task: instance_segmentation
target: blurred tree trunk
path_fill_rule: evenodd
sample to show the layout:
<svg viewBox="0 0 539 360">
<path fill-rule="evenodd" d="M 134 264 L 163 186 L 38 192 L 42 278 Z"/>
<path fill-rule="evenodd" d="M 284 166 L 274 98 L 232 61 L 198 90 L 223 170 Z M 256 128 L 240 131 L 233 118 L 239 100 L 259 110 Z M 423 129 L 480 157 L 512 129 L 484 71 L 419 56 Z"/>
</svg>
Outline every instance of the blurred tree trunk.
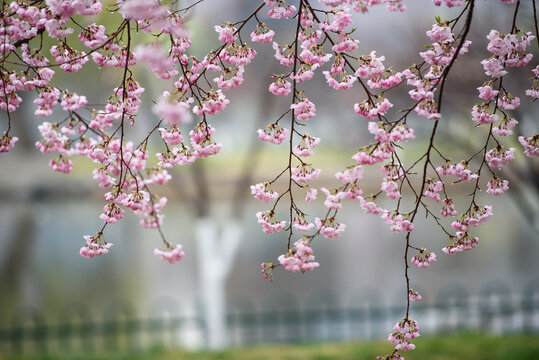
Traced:
<svg viewBox="0 0 539 360">
<path fill-rule="evenodd" d="M 206 176 L 204 171 L 203 164 L 195 163 L 192 169 L 198 195 L 195 200 L 198 216 L 195 227 L 195 236 L 197 245 L 198 259 L 202 298 L 207 335 L 207 347 L 213 351 L 224 349 L 228 344 L 226 325 L 226 293 L 225 284 L 232 269 L 237 250 L 244 234 L 242 221 L 245 204 L 248 198 L 249 186 L 252 182 L 261 143 L 255 136 L 246 155 L 244 165 L 236 181 L 236 188 L 230 201 L 230 211 L 221 230 L 216 221 L 210 214 L 211 203 Z M 267 91 L 264 87 L 259 100 L 258 113 L 252 118 L 257 119 L 255 125 L 266 126 L 261 123 L 270 112 L 273 105 L 273 97 L 266 97 Z"/>
<path fill-rule="evenodd" d="M 22 206 L 18 206 L 9 216 L 13 218 L 12 225 L 13 231 L 11 233 L 7 229 L 2 231 L 4 239 L 2 244 L 3 252 L 0 263 L 0 306 L 8 311 L 2 313 L 8 313 L 26 300 L 24 295 L 25 288 L 29 285 L 25 283 L 25 273 L 31 270 L 31 257 L 34 235 L 34 214 L 31 207 L 24 203 Z M 9 319 L 1 319 L 0 323 L 6 324 Z"/>
</svg>

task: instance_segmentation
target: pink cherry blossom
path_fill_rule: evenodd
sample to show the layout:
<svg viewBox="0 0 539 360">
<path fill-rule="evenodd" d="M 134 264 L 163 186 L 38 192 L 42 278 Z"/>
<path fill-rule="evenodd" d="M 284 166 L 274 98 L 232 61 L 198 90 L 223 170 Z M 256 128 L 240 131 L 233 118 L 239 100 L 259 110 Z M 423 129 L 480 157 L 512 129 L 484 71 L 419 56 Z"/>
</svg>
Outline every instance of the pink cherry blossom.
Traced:
<svg viewBox="0 0 539 360">
<path fill-rule="evenodd" d="M 251 188 L 251 193 L 254 197 L 256 199 L 260 201 L 265 202 L 273 201 L 277 199 L 279 195 L 276 191 L 268 190 L 270 184 L 266 182 L 263 183 L 259 183 L 255 185 L 251 185 L 250 190 Z"/>
<path fill-rule="evenodd" d="M 408 319 L 404 319 L 397 323 L 394 327 L 395 332 L 388 336 L 388 341 L 395 345 L 395 350 L 401 350 L 406 351 L 415 349 L 415 344 L 410 343 L 410 340 L 412 340 L 419 336 L 419 329 L 416 321 Z"/>
<path fill-rule="evenodd" d="M 303 185 L 310 181 L 314 180 L 320 174 L 321 170 L 312 168 L 311 164 L 303 163 L 291 169 L 292 174 L 291 178 L 298 184 Z"/>
<path fill-rule="evenodd" d="M 491 101 L 495 99 L 499 92 L 498 90 L 493 90 L 491 86 L 487 84 L 481 87 L 477 88 L 479 92 L 479 97 L 488 101 Z"/>
<path fill-rule="evenodd" d="M 513 152 L 514 154 L 515 149 L 513 148 L 506 149 L 500 145 L 488 151 L 485 155 L 485 159 L 491 167 L 500 168 L 504 167 L 511 162 L 514 158 Z"/>
<path fill-rule="evenodd" d="M 113 246 L 113 243 L 108 243 L 102 239 L 102 234 L 98 232 L 97 236 L 84 235 L 84 239 L 86 240 L 86 245 L 80 249 L 80 255 L 87 258 L 92 258 L 101 255 L 109 253 L 109 248 Z"/>
<path fill-rule="evenodd" d="M 172 129 L 160 128 L 158 129 L 161 135 L 161 138 L 168 144 L 173 146 L 176 145 L 183 143 L 184 140 L 182 135 L 180 129 L 176 127 L 170 128 Z"/>
<path fill-rule="evenodd" d="M 391 231 L 397 232 L 404 231 L 410 232 L 414 229 L 414 224 L 410 221 L 407 215 L 400 214 L 394 211 L 392 212 L 386 210 L 381 213 L 381 217 L 390 227 Z"/>
<path fill-rule="evenodd" d="M 165 91 L 162 96 L 157 103 L 152 108 L 153 112 L 162 117 L 165 122 L 170 126 L 178 126 L 182 124 L 191 122 L 192 116 L 189 111 L 190 105 L 194 100 L 190 98 L 184 101 L 177 101 L 172 97 L 170 93 Z"/>
<path fill-rule="evenodd" d="M 230 24 L 225 24 L 225 26 L 214 26 L 215 31 L 218 32 L 219 36 L 219 41 L 226 43 L 233 43 L 237 40 L 235 34 L 237 30 Z"/>
<path fill-rule="evenodd" d="M 433 252 L 429 252 L 429 251 L 425 249 L 421 249 L 411 260 L 411 262 L 420 268 L 425 268 L 430 266 L 430 263 L 436 261 L 436 256 Z"/>
<path fill-rule="evenodd" d="M 298 214 L 297 216 L 293 218 L 292 224 L 293 228 L 297 231 L 308 231 L 314 227 L 314 224 L 310 223 L 308 223 L 303 214 Z"/>
<path fill-rule="evenodd" d="M 315 188 L 309 187 L 307 191 L 305 200 L 308 202 L 315 200 L 317 196 L 317 191 Z"/>
<path fill-rule="evenodd" d="M 492 195 L 497 196 L 502 194 L 509 189 L 509 182 L 506 180 L 495 177 L 492 180 L 487 183 L 487 193 L 491 194 Z"/>
<path fill-rule="evenodd" d="M 294 250 L 289 250 L 287 254 L 280 255 L 278 259 L 281 265 L 283 265 L 286 270 L 294 272 L 300 272 L 304 273 L 307 271 L 312 270 L 319 266 L 319 263 L 315 262 L 315 257 L 312 255 L 313 251 L 310 245 L 308 238 L 304 237 L 294 243 Z"/>
<path fill-rule="evenodd" d="M 257 42 L 268 43 L 272 41 L 276 33 L 272 30 L 268 29 L 265 23 L 260 23 L 259 25 L 258 23 L 256 28 L 250 35 L 252 41 Z"/>
<path fill-rule="evenodd" d="M 364 166 L 362 165 L 357 165 L 349 167 L 343 171 L 337 172 L 335 175 L 336 178 L 340 180 L 344 183 L 351 183 L 363 178 Z"/>
<path fill-rule="evenodd" d="M 4 133 L 2 137 L 0 139 L 0 153 L 7 152 L 8 152 L 14 148 L 15 144 L 19 139 L 18 137 L 11 137 L 5 133 Z"/>
<path fill-rule="evenodd" d="M 410 289 L 409 292 L 409 300 L 416 302 L 418 302 L 422 300 L 422 296 L 414 290 Z"/>
<path fill-rule="evenodd" d="M 513 134 L 512 128 L 518 124 L 518 121 L 512 117 L 509 121 L 505 116 L 502 121 L 497 127 L 493 127 L 492 129 L 492 133 L 499 136 L 508 136 Z"/>
<path fill-rule="evenodd" d="M 256 213 L 256 217 L 258 218 L 258 222 L 261 226 L 263 231 L 264 232 L 269 234 L 281 231 L 282 229 L 286 227 L 286 221 L 279 221 L 275 219 L 275 214 L 272 210 L 264 212 L 260 211 Z"/>
<path fill-rule="evenodd" d="M 269 124 L 264 130 L 260 129 L 257 130 L 259 139 L 278 145 L 287 138 L 289 134 L 289 130 L 285 128 L 281 128 L 279 124 Z"/>
<path fill-rule="evenodd" d="M 329 209 L 337 210 L 338 209 L 342 208 L 342 204 L 339 202 L 346 197 L 346 193 L 345 192 L 337 191 L 338 190 L 331 192 L 323 186 L 319 189 L 325 194 L 326 194 L 326 201 L 325 199 L 324 205 Z"/>
<path fill-rule="evenodd" d="M 539 144 L 538 146 L 539 135 L 535 135 L 528 137 L 520 136 L 519 135 L 518 140 L 523 147 L 524 149 L 524 154 L 529 157 L 538 157 L 539 155 Z"/>
<path fill-rule="evenodd" d="M 506 110 L 513 110 L 520 106 L 520 100 L 518 97 L 514 97 L 510 94 L 506 92 L 505 92 L 503 97 L 499 98 L 498 99 L 497 103 L 499 107 L 501 107 Z"/>
<path fill-rule="evenodd" d="M 320 138 L 312 137 L 306 134 L 302 136 L 302 139 L 299 144 L 294 147 L 292 151 L 296 156 L 301 157 L 305 157 L 310 156 L 313 154 L 313 150 L 320 142 Z"/>
<path fill-rule="evenodd" d="M 290 108 L 294 110 L 294 114 L 296 115 L 296 119 L 300 121 L 305 121 L 316 115 L 316 108 L 314 104 L 306 98 L 305 98 L 298 102 L 299 103 L 292 104 Z"/>
<path fill-rule="evenodd" d="M 164 260 L 172 264 L 179 262 L 183 258 L 184 254 L 182 250 L 182 246 L 180 244 L 176 244 L 173 248 L 167 248 L 167 250 L 158 249 L 154 249 L 154 254 Z"/>
<path fill-rule="evenodd" d="M 445 217 L 450 216 L 457 216 L 458 212 L 455 210 L 454 203 L 453 199 L 448 198 L 441 201 L 443 205 L 440 214 Z"/>
<path fill-rule="evenodd" d="M 443 182 L 432 179 L 428 179 L 427 182 L 428 182 L 428 186 L 426 191 L 425 191 L 423 195 L 437 202 L 440 202 L 440 196 L 439 192 L 443 189 Z"/>
<path fill-rule="evenodd" d="M 333 218 L 327 218 L 323 220 L 317 217 L 316 216 L 315 221 L 316 228 L 321 232 L 319 233 L 323 234 L 326 238 L 335 238 L 339 237 L 341 233 L 345 231 L 346 225 L 338 222 Z"/>
<path fill-rule="evenodd" d="M 291 83 L 283 79 L 282 77 L 278 77 L 278 78 L 275 82 L 271 83 L 269 87 L 269 91 L 275 95 L 281 95 L 285 96 L 289 94 L 291 91 Z"/>
</svg>

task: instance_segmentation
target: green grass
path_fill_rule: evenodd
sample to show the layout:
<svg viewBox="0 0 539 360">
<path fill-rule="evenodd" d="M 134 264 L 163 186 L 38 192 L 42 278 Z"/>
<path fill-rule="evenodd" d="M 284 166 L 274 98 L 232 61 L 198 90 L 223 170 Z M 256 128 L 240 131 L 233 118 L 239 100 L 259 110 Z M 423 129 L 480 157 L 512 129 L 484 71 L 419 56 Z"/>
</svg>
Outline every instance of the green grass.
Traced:
<svg viewBox="0 0 539 360">
<path fill-rule="evenodd" d="M 130 360 L 271 360 L 305 360 L 309 359 L 318 360 L 351 360 L 374 359 L 380 355 L 386 355 L 392 351 L 392 345 L 385 341 L 370 342 L 287 345 L 272 345 L 232 349 L 217 353 L 199 352 L 190 352 L 182 350 L 156 349 L 135 353 L 114 353 L 94 355 L 87 354 L 53 355 L 30 355 L 26 356 L 0 355 L 0 360 Z M 417 345 L 417 349 L 404 354 L 406 360 L 539 360 L 539 336 L 526 335 L 486 336 L 475 333 L 432 337 L 419 338 L 413 342 Z"/>
</svg>

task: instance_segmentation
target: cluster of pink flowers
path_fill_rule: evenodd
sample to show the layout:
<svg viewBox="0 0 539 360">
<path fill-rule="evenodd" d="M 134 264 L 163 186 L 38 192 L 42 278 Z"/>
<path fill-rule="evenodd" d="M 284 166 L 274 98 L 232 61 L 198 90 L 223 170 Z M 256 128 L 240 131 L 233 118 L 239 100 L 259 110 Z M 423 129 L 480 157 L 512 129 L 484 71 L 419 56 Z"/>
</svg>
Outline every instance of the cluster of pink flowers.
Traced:
<svg viewBox="0 0 539 360">
<path fill-rule="evenodd" d="M 315 200 L 317 196 L 317 191 L 315 188 L 309 187 L 306 193 L 306 197 L 305 198 L 306 202 L 309 202 Z"/>
<path fill-rule="evenodd" d="M 404 172 L 402 168 L 398 165 L 391 164 L 387 164 L 379 167 L 380 171 L 386 176 L 383 179 L 381 186 L 381 190 L 385 192 L 386 196 L 392 199 L 397 199 L 401 197 L 399 186 L 398 182 L 403 178 Z"/>
<path fill-rule="evenodd" d="M 313 254 L 312 256 L 313 251 L 310 245 L 309 239 L 304 237 L 294 243 L 294 250 L 290 249 L 287 254 L 281 255 L 278 258 L 279 263 L 284 266 L 286 270 L 294 272 L 300 272 L 304 273 L 307 271 L 312 270 L 319 267 L 319 263 L 315 262 L 315 258 Z"/>
<path fill-rule="evenodd" d="M 455 216 L 459 215 L 455 208 L 454 205 L 453 199 L 448 198 L 441 201 L 443 205 L 440 214 L 445 217 L 450 216 Z"/>
<path fill-rule="evenodd" d="M 303 185 L 317 178 L 321 171 L 320 169 L 314 169 L 311 164 L 303 163 L 291 169 L 292 174 L 291 178 L 298 184 Z"/>
<path fill-rule="evenodd" d="M 264 130 L 260 129 L 257 130 L 259 139 L 278 145 L 282 143 L 289 135 L 289 129 L 283 128 L 278 124 L 269 124 Z"/>
<path fill-rule="evenodd" d="M 326 199 L 324 203 L 325 206 L 329 209 L 331 209 L 336 210 L 341 208 L 342 207 L 341 200 L 345 198 L 347 193 L 340 191 L 337 189 L 331 192 L 327 189 L 325 187 L 321 187 L 320 189 L 325 195 L 326 193 Z"/>
<path fill-rule="evenodd" d="M 252 32 L 250 36 L 252 41 L 257 42 L 268 43 L 272 41 L 276 33 L 272 30 L 268 29 L 265 23 L 260 23 L 259 25 L 258 23 L 256 29 Z"/>
<path fill-rule="evenodd" d="M 197 158 L 204 158 L 215 155 L 221 150 L 223 144 L 217 143 L 213 140 L 212 136 L 215 132 L 215 129 L 205 122 L 201 120 L 189 133 L 191 139 L 191 143 L 193 147 L 193 155 Z"/>
<path fill-rule="evenodd" d="M 180 244 L 176 244 L 173 248 L 171 247 L 166 250 L 158 249 L 154 249 L 154 254 L 164 260 L 172 264 L 178 262 L 182 259 L 184 255 L 184 251 L 182 251 L 182 247 Z"/>
<path fill-rule="evenodd" d="M 483 104 L 479 105 L 474 105 L 472 112 L 471 111 L 472 117 L 472 121 L 476 122 L 479 124 L 490 124 L 498 122 L 498 117 L 496 114 L 492 114 L 488 112 L 489 106 L 488 104 Z"/>
<path fill-rule="evenodd" d="M 421 56 L 430 67 L 428 72 L 421 77 L 416 68 L 407 69 L 402 73 L 407 79 L 408 84 L 417 88 L 409 92 L 411 98 L 419 102 L 415 109 L 418 115 L 432 120 L 436 120 L 440 119 L 441 115 L 436 104 L 433 99 L 434 93 L 437 84 L 441 81 L 444 71 L 456 54 L 457 49 L 454 36 L 448 24 L 444 23 L 433 24 L 432 29 L 426 32 L 427 36 L 433 41 L 432 45 L 428 46 L 428 50 L 420 53 Z M 472 42 L 466 40 L 461 46 L 458 55 L 465 54 Z"/>
<path fill-rule="evenodd" d="M 485 85 L 476 89 L 480 92 L 479 93 L 478 97 L 486 100 L 490 102 L 490 101 L 494 100 L 499 93 L 499 90 L 494 90 L 492 87 L 492 81 L 490 81 Z"/>
<path fill-rule="evenodd" d="M 445 164 L 436 168 L 436 173 L 443 175 L 450 175 L 455 176 L 461 180 L 468 181 L 472 181 L 477 180 L 479 176 L 468 169 L 468 164 L 465 162 L 454 164 L 448 163 L 446 162 Z"/>
<path fill-rule="evenodd" d="M 139 223 L 142 227 L 150 229 L 158 229 L 162 223 L 164 215 L 160 214 L 160 212 L 166 204 L 168 200 L 166 197 L 160 197 L 157 201 L 149 202 L 141 208 L 135 211 L 135 214 L 142 218 Z"/>
<path fill-rule="evenodd" d="M 534 55 L 525 52 L 526 48 L 535 37 L 530 32 L 526 33 L 520 33 L 520 40 L 517 33 L 504 34 L 492 29 L 487 37 L 490 41 L 486 49 L 494 55 L 492 57 L 481 62 L 487 75 L 497 78 L 508 74 L 504 67 L 521 67 L 527 65 Z"/>
<path fill-rule="evenodd" d="M 401 83 L 403 74 L 399 72 L 395 73 L 392 68 L 387 69 L 383 63 L 385 56 L 376 57 L 376 51 L 372 51 L 368 57 L 364 56 L 360 56 L 357 60 L 359 65 L 354 74 L 357 78 L 367 79 L 367 85 L 372 89 L 377 89 L 379 88 L 388 89 Z"/>
<path fill-rule="evenodd" d="M 464 0 L 443 0 L 445 4 L 447 7 L 462 6 Z M 441 6 L 442 2 L 442 0 L 432 0 L 435 5 L 437 6 Z"/>
<path fill-rule="evenodd" d="M 529 157 L 538 157 L 539 155 L 539 135 L 535 135 L 527 138 L 523 136 L 518 136 L 518 140 L 523 147 L 524 149 L 524 154 Z"/>
<path fill-rule="evenodd" d="M 89 59 L 84 52 L 79 52 L 68 47 L 62 44 L 63 45 L 55 46 L 51 47 L 50 52 L 55 58 L 56 62 L 61 64 L 60 68 L 67 72 L 76 72 L 82 68 L 82 67 Z"/>
<path fill-rule="evenodd" d="M 295 230 L 304 232 L 308 231 L 314 227 L 314 224 L 312 223 L 307 222 L 307 221 L 304 214 L 296 212 L 296 217 L 294 217 L 292 221 L 292 225 Z"/>
<path fill-rule="evenodd" d="M 360 103 L 356 103 L 354 106 L 354 111 L 358 114 L 369 119 L 374 119 L 380 116 L 384 116 L 386 113 L 393 105 L 387 98 L 379 97 L 375 103 L 370 100 L 365 100 Z"/>
<path fill-rule="evenodd" d="M 226 43 L 235 43 L 236 41 L 236 33 L 237 31 L 235 27 L 228 23 L 224 25 L 226 26 L 214 26 L 215 31 L 218 32 L 219 36 L 219 41 Z"/>
<path fill-rule="evenodd" d="M 466 232 L 459 232 L 460 237 L 454 237 L 450 238 L 451 242 L 448 246 L 442 248 L 442 251 L 447 254 L 455 254 L 464 251 L 470 250 L 476 247 L 479 239 L 470 235 Z"/>
<path fill-rule="evenodd" d="M 412 350 L 416 347 L 410 341 L 419 336 L 419 328 L 417 322 L 413 320 L 408 319 L 404 319 L 397 323 L 394 327 L 395 332 L 389 335 L 388 339 L 391 343 L 395 345 L 395 349 L 405 351 Z"/>
<path fill-rule="evenodd" d="M 535 99 L 539 98 L 539 65 L 537 65 L 532 71 L 534 75 L 533 78 L 533 84 L 532 88 L 526 90 L 525 93 L 526 95 L 531 97 Z"/>
<path fill-rule="evenodd" d="M 270 184 L 266 182 L 262 183 L 259 183 L 255 185 L 251 185 L 251 193 L 254 197 L 256 199 L 263 202 L 268 202 L 276 200 L 279 195 L 277 192 L 268 190 L 268 188 Z"/>
<path fill-rule="evenodd" d="M 261 266 L 261 272 L 263 275 L 264 279 L 268 279 L 271 281 L 273 281 L 273 270 L 275 266 L 271 263 L 263 263 L 259 266 Z"/>
<path fill-rule="evenodd" d="M 327 238 L 336 238 L 340 236 L 344 232 L 346 228 L 346 224 L 339 223 L 333 218 L 327 218 L 323 220 L 317 217 L 315 219 L 315 223 L 317 230 Z"/>
<path fill-rule="evenodd" d="M 164 128 L 160 128 L 158 129 L 161 135 L 161 137 L 167 144 L 172 145 L 172 146 L 181 144 L 184 140 L 181 131 L 178 127 L 174 127 L 170 129 Z"/>
<path fill-rule="evenodd" d="M 267 6 L 271 7 L 268 13 L 269 16 L 274 19 L 279 19 L 282 17 L 290 17 L 297 11 L 296 7 L 292 5 L 288 5 L 285 1 L 279 0 L 264 0 Z"/>
<path fill-rule="evenodd" d="M 274 210 L 264 212 L 260 211 L 255 214 L 258 219 L 258 223 L 261 225 L 263 232 L 268 233 L 268 234 L 278 232 L 285 228 L 287 224 L 286 221 L 280 221 L 276 220 Z"/>
<path fill-rule="evenodd" d="M 436 257 L 435 253 L 429 251 L 423 248 L 419 250 L 417 254 L 411 259 L 411 262 L 417 266 L 419 268 L 425 268 L 430 266 L 430 263 L 436 261 Z"/>
<path fill-rule="evenodd" d="M 314 104 L 307 99 L 309 98 L 305 98 L 295 104 L 292 104 L 291 107 L 293 110 L 296 117 L 298 121 L 304 121 L 308 120 L 314 116 L 316 115 L 316 108 Z"/>
<path fill-rule="evenodd" d="M 281 95 L 285 96 L 289 94 L 291 91 L 291 84 L 282 77 L 278 77 L 278 78 L 275 82 L 271 83 L 269 87 L 269 91 L 275 95 Z"/>
<path fill-rule="evenodd" d="M 70 173 L 73 167 L 73 164 L 71 160 L 61 155 L 59 155 L 59 157 L 55 159 L 50 160 L 49 162 L 49 166 L 55 171 L 65 173 Z"/>
<path fill-rule="evenodd" d="M 415 138 L 414 129 L 408 128 L 406 124 L 401 124 L 394 126 L 389 126 L 380 121 L 379 123 L 373 122 L 369 122 L 368 127 L 369 132 L 375 136 L 375 140 L 382 143 L 391 142 L 395 142 L 406 141 Z"/>
<path fill-rule="evenodd" d="M 491 206 L 487 205 L 483 207 L 475 205 L 471 213 L 466 219 L 465 222 L 470 226 L 478 226 L 482 225 L 488 221 L 493 214 Z M 462 229 L 464 232 L 468 230 Z"/>
<path fill-rule="evenodd" d="M 506 180 L 495 177 L 492 180 L 487 183 L 487 193 L 496 196 L 500 195 L 509 189 L 509 182 Z"/>
<path fill-rule="evenodd" d="M 363 178 L 364 166 L 362 165 L 353 165 L 342 171 L 337 172 L 335 175 L 336 178 L 342 182 L 346 184 L 357 182 L 355 181 Z"/>
<path fill-rule="evenodd" d="M 307 157 L 312 155 L 313 154 L 313 150 L 320 142 L 320 138 L 312 137 L 306 134 L 304 134 L 299 144 L 294 147 L 292 151 L 296 156 L 301 157 Z"/>
<path fill-rule="evenodd" d="M 408 293 L 409 300 L 411 301 L 418 302 L 422 300 L 422 296 L 414 290 L 410 289 Z"/>
<path fill-rule="evenodd" d="M 434 179 L 427 179 L 428 186 L 426 191 L 425 191 L 423 195 L 437 202 L 440 202 L 441 198 L 439 193 L 443 188 L 443 183 Z"/>
<path fill-rule="evenodd" d="M 505 149 L 503 146 L 499 145 L 489 151 L 485 155 L 485 159 L 491 167 L 500 168 L 504 167 L 510 163 L 514 158 L 513 154 L 515 150 L 514 148 Z"/>
<path fill-rule="evenodd" d="M 169 79 L 178 74 L 178 70 L 176 70 L 174 60 L 168 56 L 160 45 L 155 44 L 147 46 L 140 45 L 134 50 L 134 54 L 138 62 L 146 62 L 148 65 L 158 78 L 163 79 Z"/>
<path fill-rule="evenodd" d="M 101 233 L 97 233 L 96 236 L 85 235 L 84 238 L 86 241 L 86 245 L 80 249 L 80 255 L 87 258 L 91 258 L 108 253 L 110 247 L 114 245 L 103 240 Z"/>
<path fill-rule="evenodd" d="M 470 235 L 469 232 L 471 226 L 480 226 L 486 223 L 492 215 L 492 207 L 487 205 L 483 207 L 477 205 L 473 207 L 472 211 L 462 215 L 459 219 L 452 222 L 451 225 L 456 231 L 457 229 L 455 236 L 450 237 L 450 244 L 442 249 L 442 251 L 448 254 L 454 254 L 460 252 L 469 250 L 477 246 L 479 238 Z"/>
<path fill-rule="evenodd" d="M 395 211 L 390 212 L 390 211 L 382 209 L 381 217 L 390 227 L 391 231 L 397 232 L 404 231 L 411 232 L 414 228 L 414 224 L 410 221 L 409 216 L 405 214 L 401 214 Z"/>
<path fill-rule="evenodd" d="M 4 132 L 3 136 L 1 137 L 0 138 L 0 153 L 4 152 L 8 152 L 14 148 L 15 144 L 19 139 L 18 137 L 11 137 Z"/>
<path fill-rule="evenodd" d="M 344 72 L 338 74 L 327 71 L 323 71 L 324 76 L 325 75 L 328 85 L 337 90 L 346 90 L 352 87 L 357 78 L 349 75 Z M 338 75 L 339 80 L 336 79 Z"/>
<path fill-rule="evenodd" d="M 512 128 L 516 126 L 518 123 L 517 119 L 511 118 L 509 121 L 506 116 L 504 118 L 497 127 L 493 127 L 492 129 L 492 133 L 499 136 L 509 136 L 513 134 Z"/>
<path fill-rule="evenodd" d="M 207 96 L 202 99 L 201 105 L 197 105 L 193 107 L 193 112 L 199 116 L 210 115 L 214 115 L 219 112 L 225 109 L 229 102 L 229 101 L 222 92 L 222 90 L 220 89 L 214 92 L 210 91 Z"/>
</svg>

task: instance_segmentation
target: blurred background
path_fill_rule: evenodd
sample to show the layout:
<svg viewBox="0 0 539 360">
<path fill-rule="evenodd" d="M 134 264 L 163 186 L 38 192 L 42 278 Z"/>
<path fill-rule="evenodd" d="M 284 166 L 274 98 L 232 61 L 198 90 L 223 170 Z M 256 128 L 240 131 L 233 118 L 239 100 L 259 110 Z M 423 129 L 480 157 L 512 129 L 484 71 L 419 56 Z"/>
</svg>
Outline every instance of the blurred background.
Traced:
<svg viewBox="0 0 539 360">
<path fill-rule="evenodd" d="M 132 213 L 105 231 L 106 240 L 115 244 L 108 255 L 88 260 L 78 255 L 84 236 L 100 230 L 104 193 L 90 176 L 94 166 L 88 159 L 74 159 L 74 170 L 69 176 L 54 172 L 47 166 L 51 156 L 40 154 L 32 145 L 39 139 L 32 95 L 25 94 L 23 106 L 13 115 L 13 134 L 21 139 L 11 154 L 0 157 L 0 357 L 12 353 L 128 351 L 155 347 L 215 350 L 263 344 L 383 340 L 404 314 L 405 290 L 402 255 L 404 236 L 392 233 L 380 217 L 365 215 L 356 202 L 347 201 L 339 218 L 348 228 L 339 239 L 317 238 L 312 245 L 320 268 L 305 274 L 275 271 L 273 283 L 263 279 L 259 263 L 274 262 L 286 249 L 286 234 L 270 236 L 261 231 L 254 214 L 267 207 L 250 197 L 249 185 L 272 179 L 284 168 L 288 150 L 258 141 L 255 131 L 274 121 L 288 108 L 290 99 L 272 96 L 267 90 L 271 75 L 287 71 L 273 61 L 272 46 L 253 44 L 259 55 L 246 69 L 244 86 L 226 92 L 231 104 L 210 121 L 223 148 L 219 155 L 172 171 L 172 181 L 154 192 L 168 197 L 163 230 L 169 241 L 183 244 L 186 255 L 180 263 L 170 266 L 151 253 L 161 243 L 158 233 L 140 227 Z M 524 94 L 539 54 L 533 42 L 534 59 L 526 69 L 512 69 L 503 85 L 521 99 L 521 107 L 512 113 L 521 125 L 503 144 L 517 148 L 516 158 L 502 175 L 511 182 L 509 192 L 497 199 L 483 194 L 478 201 L 493 206 L 495 216 L 475 233 L 481 240 L 475 250 L 449 257 L 439 250 L 448 243 L 440 229 L 420 219 L 412 236 L 414 245 L 436 252 L 438 259 L 429 269 L 411 268 L 412 287 L 424 297 L 422 303 L 412 305 L 411 318 L 418 320 L 422 335 L 481 330 L 496 336 L 527 333 L 531 342 L 539 341 L 539 182 L 537 161 L 525 158 L 516 139 L 521 134 L 529 136 L 538 132 L 536 108 Z M 474 128 L 469 111 L 478 100 L 476 88 L 488 80 L 479 61 L 488 56 L 486 36 L 490 30 L 509 31 L 514 7 L 495 1 L 478 1 L 470 36 L 473 42 L 469 52 L 455 64 L 445 90 L 444 111 L 437 136 L 439 147 L 458 161 L 480 149 L 486 129 Z M 306 84 L 306 95 L 317 105 L 317 115 L 309 123 L 309 134 L 323 139 L 311 161 L 323 171 L 314 187 L 337 185 L 333 174 L 351 164 L 356 149 L 370 141 L 366 120 L 353 113 L 352 104 L 365 99 L 357 86 L 343 93 L 330 89 L 321 75 Z M 409 1 L 404 15 L 375 7 L 368 15 L 356 14 L 361 55 L 374 50 L 398 71 L 421 59 L 418 55 L 430 41 L 425 35 L 438 15 L 451 20 L 460 10 L 434 7 L 430 1 Z M 248 0 L 206 1 L 195 7 L 188 27 L 193 31 L 192 55 L 201 56 L 219 44 L 212 25 L 246 18 L 257 5 Z M 99 69 L 90 61 L 81 72 L 68 76 L 58 70 L 54 85 L 86 95 L 91 103 L 104 103 L 121 78 L 120 69 Z M 135 77 L 146 90 L 136 128 L 129 129 L 131 138 L 141 140 L 158 119 L 151 111 L 151 101 L 172 84 L 156 80 L 145 65 L 135 66 Z M 425 150 L 432 123 L 412 115 L 408 122 L 416 131 L 416 139 L 409 143 L 405 161 L 412 161 Z M 276 32 L 279 44 L 291 40 L 292 22 L 271 20 L 266 16 L 261 18 Z M 517 23 L 523 31 L 533 31 L 532 1 L 522 1 Z M 398 109 L 410 104 L 406 85 L 387 95 Z M 365 193 L 377 192 L 381 176 L 374 172 L 363 181 Z M 323 198 L 301 208 L 313 218 L 324 213 Z M 469 188 L 455 186 L 462 200 Z M 64 115 L 57 109 L 53 120 L 60 120 Z M 1 129 L 8 123 L 1 113 Z M 244 38 L 255 28 L 251 23 Z M 538 348 L 531 358 L 539 358 Z M 274 189 L 280 193 L 284 183 Z"/>
</svg>

